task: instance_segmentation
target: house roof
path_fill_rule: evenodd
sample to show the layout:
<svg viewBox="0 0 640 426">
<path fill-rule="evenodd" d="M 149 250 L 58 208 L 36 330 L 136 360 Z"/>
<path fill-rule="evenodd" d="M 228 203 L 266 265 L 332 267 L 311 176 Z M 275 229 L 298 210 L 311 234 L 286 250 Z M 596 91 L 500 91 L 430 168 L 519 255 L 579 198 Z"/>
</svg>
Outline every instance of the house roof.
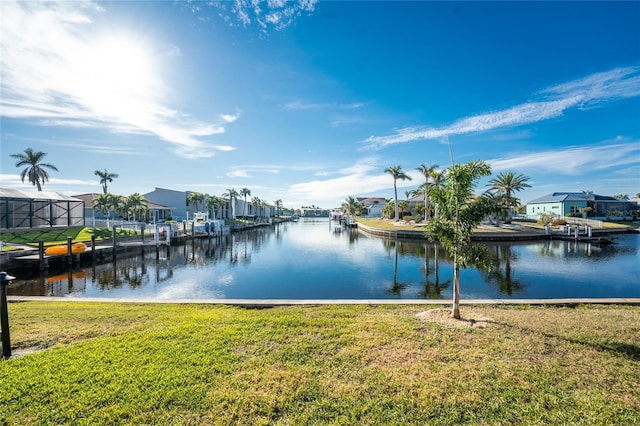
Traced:
<svg viewBox="0 0 640 426">
<path fill-rule="evenodd" d="M 386 202 L 385 198 L 379 197 L 356 197 L 357 201 L 361 203 L 366 207 L 368 207 L 374 204 L 386 204 Z"/>
<path fill-rule="evenodd" d="M 555 192 L 530 201 L 527 204 L 536 204 L 560 202 L 577 201 L 609 201 L 614 202 L 627 201 L 625 200 L 619 200 L 613 197 L 581 192 Z"/>
</svg>

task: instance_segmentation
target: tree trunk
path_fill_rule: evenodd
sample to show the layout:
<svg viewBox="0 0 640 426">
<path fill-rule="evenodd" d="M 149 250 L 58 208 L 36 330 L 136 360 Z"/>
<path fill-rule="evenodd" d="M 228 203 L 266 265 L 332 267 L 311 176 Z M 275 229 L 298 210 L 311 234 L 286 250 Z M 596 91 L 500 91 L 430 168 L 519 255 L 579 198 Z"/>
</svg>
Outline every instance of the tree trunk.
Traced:
<svg viewBox="0 0 640 426">
<path fill-rule="evenodd" d="M 460 268 L 457 259 L 457 254 L 454 258 L 454 276 L 453 299 L 453 303 L 451 316 L 456 319 L 461 319 L 460 312 Z"/>
</svg>

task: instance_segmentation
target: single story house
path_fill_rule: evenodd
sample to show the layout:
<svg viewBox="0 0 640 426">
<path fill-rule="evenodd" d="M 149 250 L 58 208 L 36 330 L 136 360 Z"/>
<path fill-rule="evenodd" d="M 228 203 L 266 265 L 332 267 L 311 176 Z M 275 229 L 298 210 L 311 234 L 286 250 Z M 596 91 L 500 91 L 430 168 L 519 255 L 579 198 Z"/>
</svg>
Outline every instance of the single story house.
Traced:
<svg viewBox="0 0 640 426">
<path fill-rule="evenodd" d="M 361 203 L 365 208 L 365 216 L 372 217 L 382 217 L 382 210 L 386 204 L 385 198 L 377 197 L 357 197 L 357 201 Z"/>
<path fill-rule="evenodd" d="M 528 217 L 537 217 L 539 213 L 552 213 L 560 217 L 571 216 L 593 218 L 632 217 L 637 213 L 637 205 L 627 200 L 617 199 L 609 196 L 605 196 L 580 192 L 555 192 L 528 202 L 526 206 L 526 213 Z"/>
<path fill-rule="evenodd" d="M 100 210 L 94 208 L 96 200 L 101 194 L 97 193 L 89 193 L 85 194 L 74 195 L 73 197 L 84 202 L 85 221 L 92 224 L 94 219 L 106 219 L 105 214 Z M 147 221 L 152 222 L 163 221 L 172 216 L 172 208 L 149 201 L 147 203 Z"/>
</svg>

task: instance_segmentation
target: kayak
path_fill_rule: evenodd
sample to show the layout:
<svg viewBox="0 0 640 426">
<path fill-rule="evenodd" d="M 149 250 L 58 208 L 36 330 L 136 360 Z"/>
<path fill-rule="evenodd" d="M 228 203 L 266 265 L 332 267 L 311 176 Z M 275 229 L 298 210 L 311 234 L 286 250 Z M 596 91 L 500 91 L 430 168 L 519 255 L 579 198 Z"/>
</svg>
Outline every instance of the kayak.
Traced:
<svg viewBox="0 0 640 426">
<path fill-rule="evenodd" d="M 68 253 L 68 249 L 67 245 L 57 245 L 49 247 L 45 250 L 45 255 L 65 255 Z M 72 254 L 76 254 L 85 252 L 87 247 L 84 243 L 74 243 L 71 247 Z"/>
</svg>

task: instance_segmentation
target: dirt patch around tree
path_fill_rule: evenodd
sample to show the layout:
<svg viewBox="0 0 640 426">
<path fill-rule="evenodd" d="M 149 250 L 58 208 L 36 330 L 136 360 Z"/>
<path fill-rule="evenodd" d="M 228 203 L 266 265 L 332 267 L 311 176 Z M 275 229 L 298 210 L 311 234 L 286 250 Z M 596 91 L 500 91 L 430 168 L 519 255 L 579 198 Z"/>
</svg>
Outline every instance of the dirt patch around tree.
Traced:
<svg viewBox="0 0 640 426">
<path fill-rule="evenodd" d="M 439 308 L 423 311 L 415 315 L 424 322 L 435 323 L 444 327 L 456 329 L 475 328 L 486 328 L 495 320 L 480 313 L 465 310 L 461 310 L 461 319 L 456 319 L 451 317 L 451 308 Z"/>
</svg>

